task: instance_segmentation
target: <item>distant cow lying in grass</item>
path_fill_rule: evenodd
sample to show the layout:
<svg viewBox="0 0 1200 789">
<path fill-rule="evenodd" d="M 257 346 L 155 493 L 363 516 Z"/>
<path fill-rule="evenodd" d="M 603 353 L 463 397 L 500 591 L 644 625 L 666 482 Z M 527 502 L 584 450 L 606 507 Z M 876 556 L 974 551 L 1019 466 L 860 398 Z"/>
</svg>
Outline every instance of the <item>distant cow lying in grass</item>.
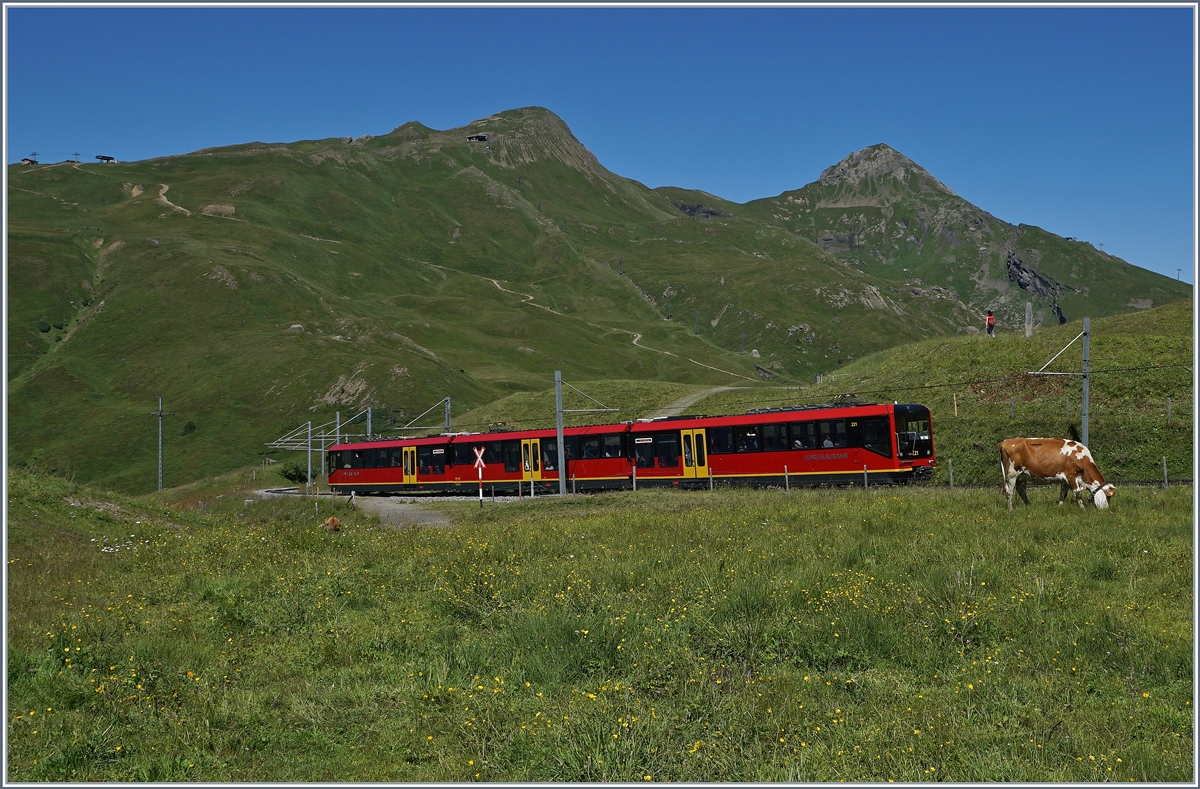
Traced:
<svg viewBox="0 0 1200 789">
<path fill-rule="evenodd" d="M 1093 502 L 1098 509 L 1105 509 L 1114 493 L 1114 486 L 1106 483 L 1097 468 L 1087 447 L 1076 441 L 1054 438 L 1010 438 L 1000 444 L 1001 461 L 1005 492 L 1009 510 L 1013 509 L 1014 492 L 1029 506 L 1025 488 L 1030 481 L 1036 484 L 1057 484 L 1061 486 L 1060 504 L 1066 500 L 1069 490 L 1074 491 L 1078 505 L 1084 507 L 1083 494 L 1085 489 L 1093 493 Z"/>
<path fill-rule="evenodd" d="M 339 532 L 341 527 L 339 520 L 334 515 L 324 520 L 322 527 L 323 529 L 334 532 Z"/>
</svg>

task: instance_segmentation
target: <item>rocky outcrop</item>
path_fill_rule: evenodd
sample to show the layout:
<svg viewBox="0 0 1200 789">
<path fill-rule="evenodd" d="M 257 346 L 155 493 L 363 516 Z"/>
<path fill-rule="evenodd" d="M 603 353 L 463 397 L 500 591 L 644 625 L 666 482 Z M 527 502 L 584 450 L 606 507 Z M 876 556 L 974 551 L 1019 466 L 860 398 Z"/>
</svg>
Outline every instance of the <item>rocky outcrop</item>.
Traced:
<svg viewBox="0 0 1200 789">
<path fill-rule="evenodd" d="M 702 218 L 725 217 L 730 215 L 720 209 L 710 207 L 700 204 L 686 203 L 672 200 L 671 204 L 689 216 Z"/>
<path fill-rule="evenodd" d="M 1022 289 L 1032 294 L 1053 300 L 1056 304 L 1061 296 L 1063 288 L 1062 284 L 1044 275 L 1034 266 L 1033 262 L 1028 262 L 1015 250 L 1010 250 L 1006 257 L 1008 279 L 1016 284 Z"/>
</svg>

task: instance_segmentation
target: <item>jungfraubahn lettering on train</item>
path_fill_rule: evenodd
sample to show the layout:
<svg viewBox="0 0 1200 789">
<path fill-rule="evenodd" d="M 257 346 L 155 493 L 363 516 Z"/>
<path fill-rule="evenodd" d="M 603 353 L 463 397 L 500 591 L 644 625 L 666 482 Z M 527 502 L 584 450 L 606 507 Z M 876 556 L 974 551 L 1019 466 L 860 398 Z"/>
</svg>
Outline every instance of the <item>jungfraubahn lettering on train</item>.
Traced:
<svg viewBox="0 0 1200 789">
<path fill-rule="evenodd" d="M 861 484 L 865 472 L 870 484 L 901 484 L 930 477 L 936 464 L 929 409 L 921 404 L 834 405 L 756 410 L 741 415 L 669 417 L 564 429 L 566 489 L 581 491 L 620 490 L 638 487 L 704 488 L 731 485 L 769 487 Z M 498 493 L 516 493 L 519 488 L 557 494 L 561 472 L 555 429 L 493 433 L 455 433 L 339 444 L 329 448 L 329 485 L 335 492 L 364 494 L 477 493 L 480 483 L 476 450 L 483 449 L 483 488 Z"/>
</svg>

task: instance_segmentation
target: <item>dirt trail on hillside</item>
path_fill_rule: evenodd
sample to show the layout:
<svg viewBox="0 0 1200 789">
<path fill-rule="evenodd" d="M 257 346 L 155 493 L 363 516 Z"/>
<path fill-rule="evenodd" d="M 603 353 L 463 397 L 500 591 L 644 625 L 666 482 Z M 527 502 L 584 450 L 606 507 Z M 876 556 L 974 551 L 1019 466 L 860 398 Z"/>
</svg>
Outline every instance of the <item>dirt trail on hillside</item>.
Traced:
<svg viewBox="0 0 1200 789">
<path fill-rule="evenodd" d="M 677 416 L 686 408 L 718 392 L 736 389 L 749 388 L 747 387 L 723 386 L 716 386 L 680 398 L 665 407 L 650 412 L 646 418 L 669 416 Z"/>
<path fill-rule="evenodd" d="M 155 201 L 160 204 L 171 208 L 174 210 L 181 212 L 188 216 L 191 216 L 192 212 L 187 209 L 173 203 L 168 200 L 165 196 L 170 187 L 165 184 L 160 184 L 161 189 L 158 196 Z"/>
</svg>

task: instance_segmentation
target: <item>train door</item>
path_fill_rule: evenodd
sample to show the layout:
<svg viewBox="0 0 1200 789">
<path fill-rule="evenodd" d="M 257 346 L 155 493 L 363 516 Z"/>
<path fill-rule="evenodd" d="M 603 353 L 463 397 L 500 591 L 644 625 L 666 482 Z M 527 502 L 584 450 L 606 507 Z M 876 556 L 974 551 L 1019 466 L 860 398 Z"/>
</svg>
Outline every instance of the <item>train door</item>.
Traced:
<svg viewBox="0 0 1200 789">
<path fill-rule="evenodd" d="M 403 484 L 415 484 L 417 481 L 417 470 L 416 447 L 402 447 L 403 471 Z"/>
<path fill-rule="evenodd" d="M 541 481 L 540 446 L 540 439 L 525 439 L 521 441 L 522 447 L 522 481 Z"/>
<path fill-rule="evenodd" d="M 686 429 L 681 431 L 683 448 L 684 472 L 684 478 L 708 478 L 706 435 L 704 429 Z"/>
</svg>

